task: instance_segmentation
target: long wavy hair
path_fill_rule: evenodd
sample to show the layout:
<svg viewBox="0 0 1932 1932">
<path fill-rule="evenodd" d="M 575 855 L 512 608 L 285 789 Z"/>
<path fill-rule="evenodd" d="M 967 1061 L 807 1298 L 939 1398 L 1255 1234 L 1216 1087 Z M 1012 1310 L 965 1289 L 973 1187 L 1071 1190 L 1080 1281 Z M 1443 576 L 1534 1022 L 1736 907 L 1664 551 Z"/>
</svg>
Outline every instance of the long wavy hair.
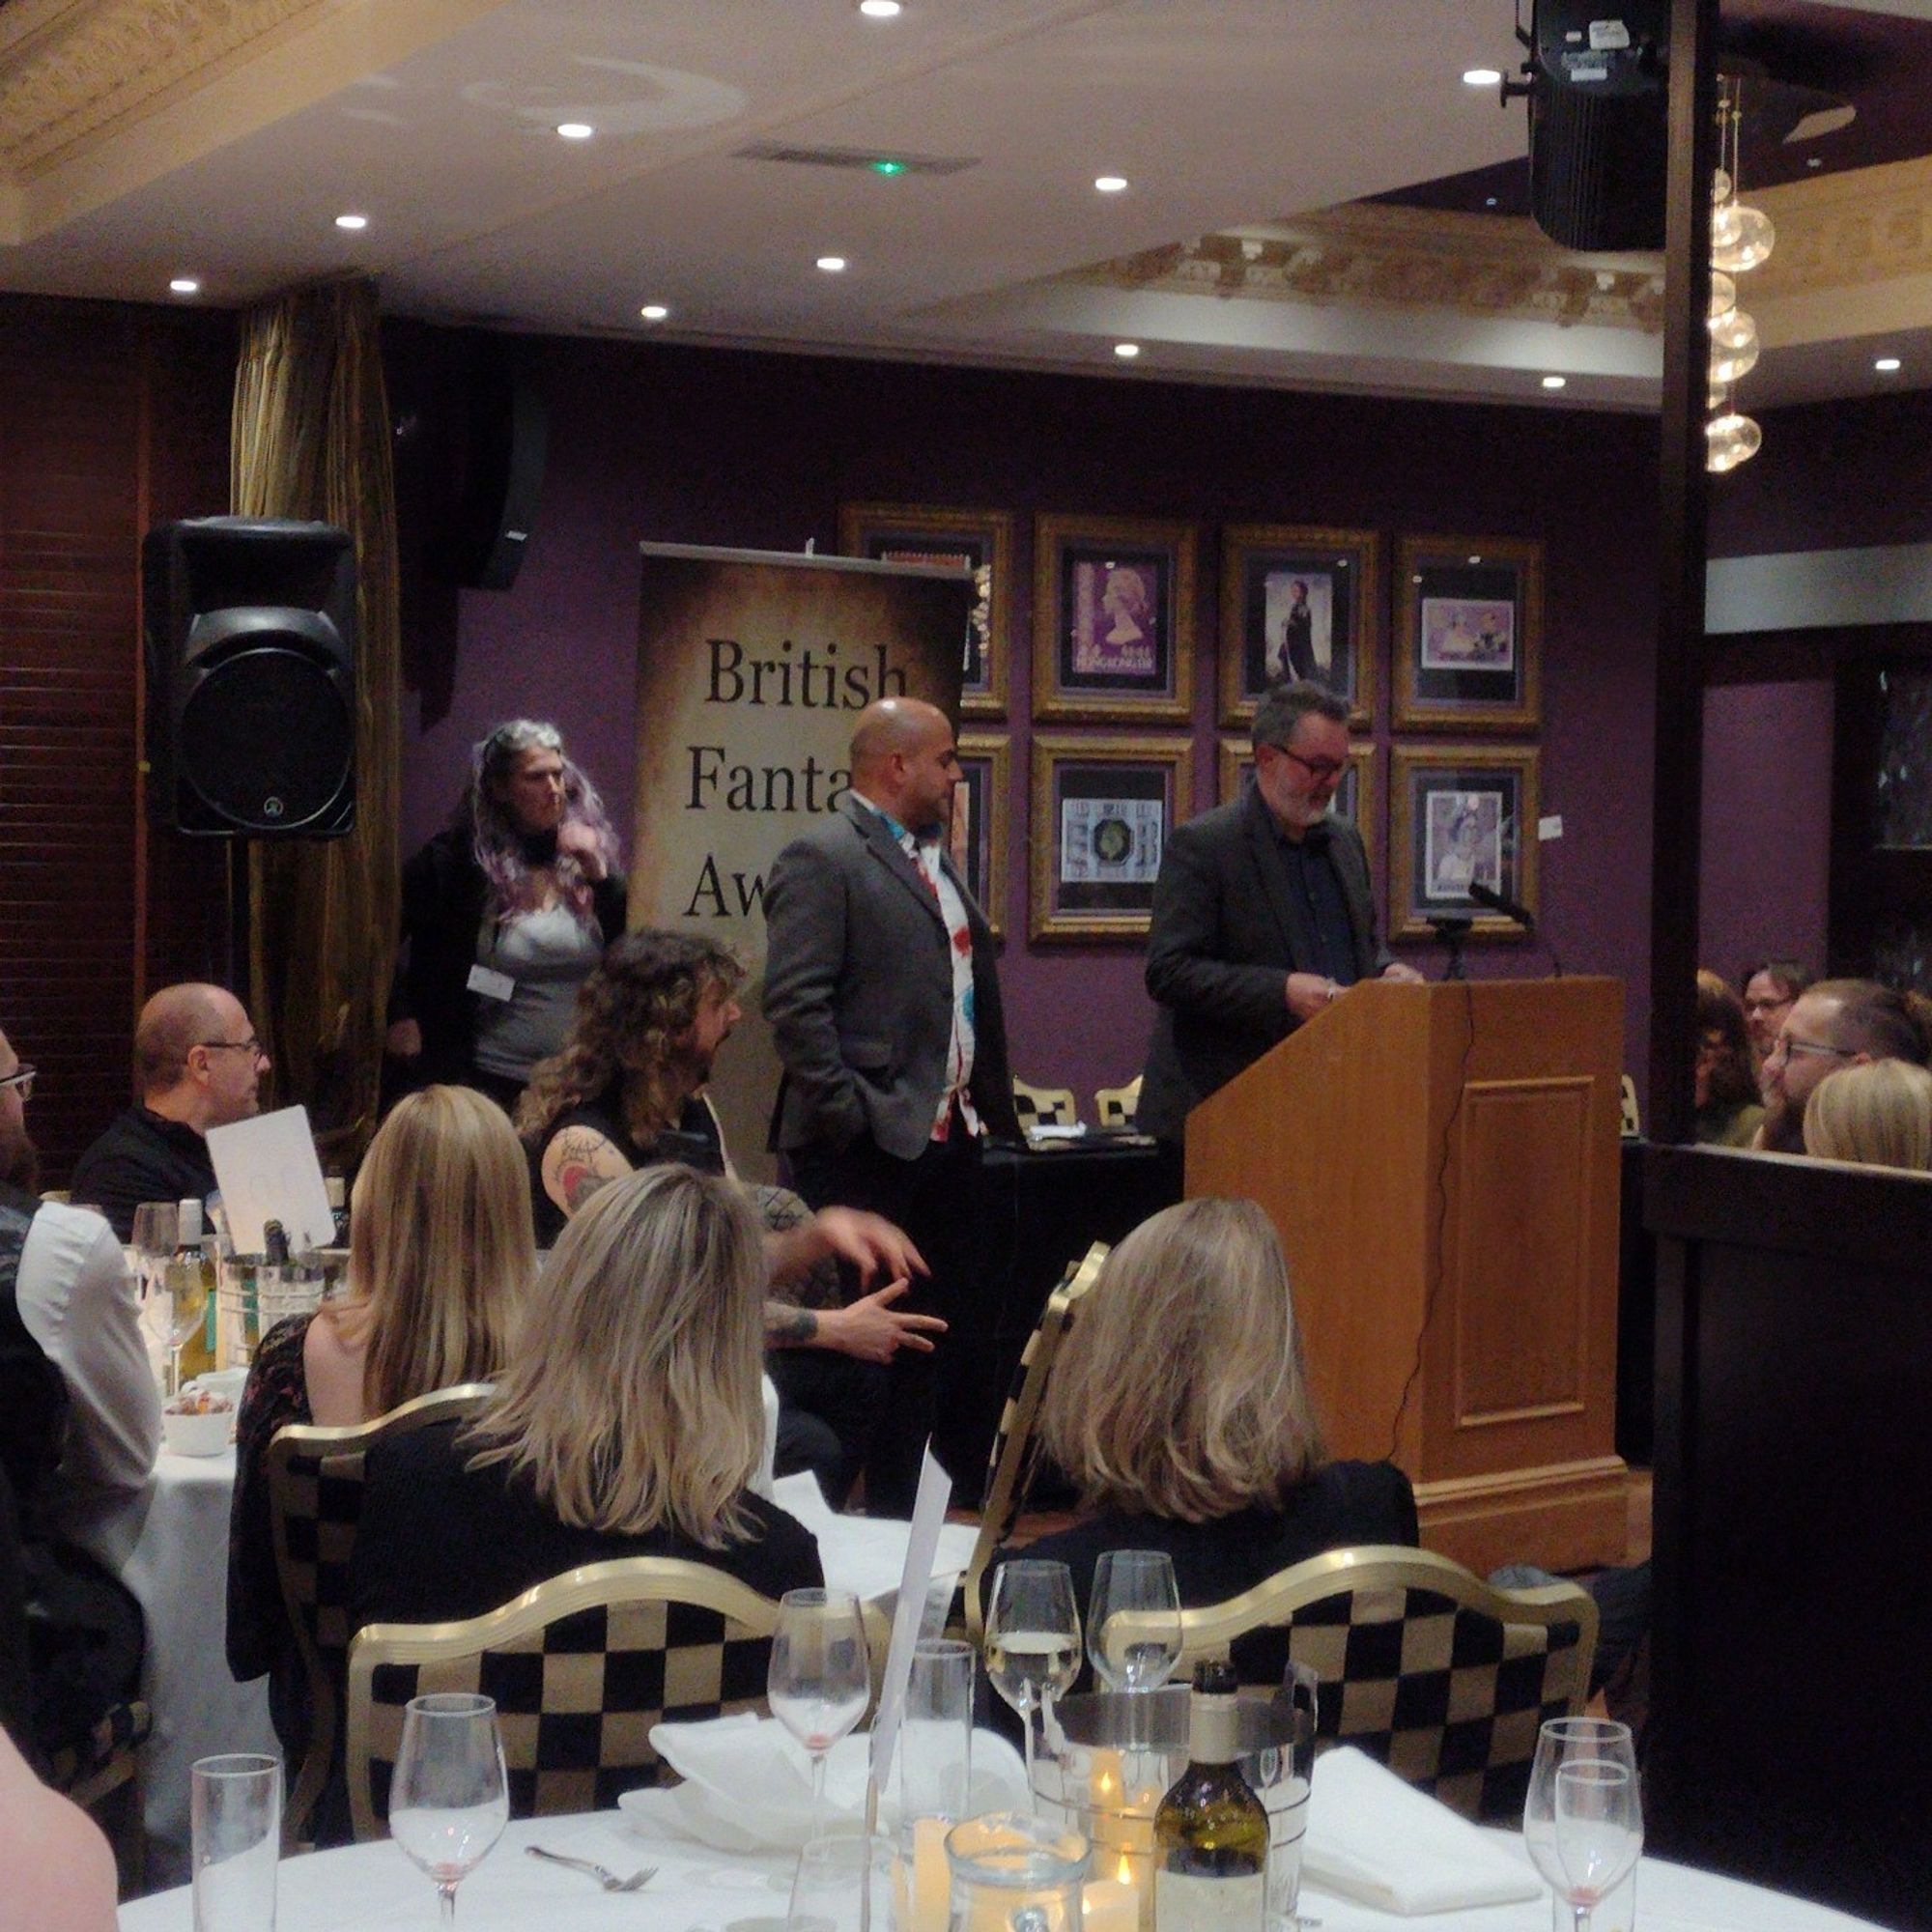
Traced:
<svg viewBox="0 0 1932 1932">
<path fill-rule="evenodd" d="M 516 1126 L 526 1142 L 535 1147 L 561 1114 L 599 1095 L 621 1076 L 625 1125 L 633 1141 L 645 1148 L 677 1120 L 683 1104 L 701 1075 L 693 1056 L 691 1037 L 699 1005 L 709 988 L 735 994 L 746 971 L 732 952 L 708 937 L 644 927 L 615 941 L 579 990 L 575 1015 L 560 1050 L 537 1065 L 517 1109 Z"/>
<path fill-rule="evenodd" d="M 736 1183 L 671 1163 L 641 1170 L 603 1187 L 566 1226 L 538 1285 L 544 1315 L 543 1347 L 521 1350 L 463 1440 L 475 1451 L 470 1467 L 502 1463 L 530 1481 L 539 1498 L 566 1524 L 622 1534 L 640 1534 L 668 1523 L 708 1548 L 743 1538 L 751 1528 L 743 1498 L 760 1460 L 763 1437 L 761 1386 L 764 1254 L 759 1223 Z"/>
<path fill-rule="evenodd" d="M 1707 1045 L 1715 1055 L 1709 1076 L 1707 1104 L 1731 1108 L 1756 1103 L 1760 1096 L 1757 1065 L 1747 1028 L 1743 1005 L 1738 995 L 1717 975 L 1701 968 L 1696 975 L 1696 1020 L 1700 1054 Z"/>
<path fill-rule="evenodd" d="M 562 823 L 582 825 L 592 833 L 607 872 L 619 868 L 620 845 L 600 796 L 587 775 L 563 753 L 561 734 L 553 724 L 518 718 L 498 724 L 471 749 L 471 774 L 458 808 L 455 822 L 469 832 L 473 858 L 488 881 L 489 899 L 500 923 L 534 910 L 542 903 L 553 879 L 558 895 L 586 926 L 593 923 L 593 888 L 578 859 L 565 853 L 533 863 L 512 814 L 498 794 L 525 752 L 557 752 L 563 759 L 564 810 Z"/>
</svg>

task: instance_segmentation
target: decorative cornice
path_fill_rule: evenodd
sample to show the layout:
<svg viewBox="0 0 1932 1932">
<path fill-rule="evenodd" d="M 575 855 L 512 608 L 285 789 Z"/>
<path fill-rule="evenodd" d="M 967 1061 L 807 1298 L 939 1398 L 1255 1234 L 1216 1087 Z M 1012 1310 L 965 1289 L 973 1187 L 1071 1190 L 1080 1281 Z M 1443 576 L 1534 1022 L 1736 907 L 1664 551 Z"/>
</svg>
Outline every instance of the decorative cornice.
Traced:
<svg viewBox="0 0 1932 1932">
<path fill-rule="evenodd" d="M 1783 297 L 1857 286 L 1932 272 L 1932 156 L 1798 182 L 1753 192 L 1747 184 L 1740 198 L 1763 209 L 1775 223 L 1777 239 L 1772 257 L 1747 279 L 1751 300 L 1764 304 Z"/>
</svg>

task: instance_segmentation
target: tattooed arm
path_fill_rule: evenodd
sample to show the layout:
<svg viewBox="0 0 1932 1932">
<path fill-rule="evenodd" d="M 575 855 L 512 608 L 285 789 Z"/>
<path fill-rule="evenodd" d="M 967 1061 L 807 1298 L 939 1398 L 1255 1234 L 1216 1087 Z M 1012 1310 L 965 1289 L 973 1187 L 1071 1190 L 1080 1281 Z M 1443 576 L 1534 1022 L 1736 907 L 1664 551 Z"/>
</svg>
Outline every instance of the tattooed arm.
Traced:
<svg viewBox="0 0 1932 1932">
<path fill-rule="evenodd" d="M 629 1161 L 608 1136 L 587 1125 L 567 1126 L 554 1137 L 545 1149 L 541 1165 L 541 1178 L 546 1195 L 568 1217 L 574 1216 L 600 1187 L 634 1171 Z"/>
</svg>

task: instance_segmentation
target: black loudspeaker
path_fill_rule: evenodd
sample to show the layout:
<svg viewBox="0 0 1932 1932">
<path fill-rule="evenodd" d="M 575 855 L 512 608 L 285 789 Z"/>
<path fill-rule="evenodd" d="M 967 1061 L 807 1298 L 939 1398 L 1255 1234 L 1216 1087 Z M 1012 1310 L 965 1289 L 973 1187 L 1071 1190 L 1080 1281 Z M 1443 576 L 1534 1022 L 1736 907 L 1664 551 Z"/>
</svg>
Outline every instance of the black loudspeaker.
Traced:
<svg viewBox="0 0 1932 1932">
<path fill-rule="evenodd" d="M 1585 251 L 1656 249 L 1664 244 L 1667 156 L 1667 62 L 1669 0 L 1626 0 L 1619 12 L 1602 0 L 1534 0 L 1530 101 L 1530 193 L 1532 216 L 1544 233 L 1565 247 Z"/>
<path fill-rule="evenodd" d="M 348 532 L 324 524 L 213 517 L 170 524 L 150 530 L 143 545 L 151 816 L 187 835 L 318 838 L 345 836 L 355 823 L 355 561 Z"/>
<path fill-rule="evenodd" d="M 449 549 L 450 576 L 463 587 L 506 590 L 514 584 L 536 514 L 547 460 L 548 414 L 542 400 L 530 384 L 493 356 L 480 360 L 470 381 L 459 454 L 461 481 Z"/>
</svg>

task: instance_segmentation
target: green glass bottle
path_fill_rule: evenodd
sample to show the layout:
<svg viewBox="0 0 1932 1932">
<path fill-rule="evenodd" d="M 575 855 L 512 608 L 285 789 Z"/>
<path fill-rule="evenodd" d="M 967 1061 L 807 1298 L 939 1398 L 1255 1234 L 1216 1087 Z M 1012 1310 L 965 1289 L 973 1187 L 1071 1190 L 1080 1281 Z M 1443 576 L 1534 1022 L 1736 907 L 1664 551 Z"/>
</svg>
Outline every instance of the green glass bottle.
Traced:
<svg viewBox="0 0 1932 1932">
<path fill-rule="evenodd" d="M 1161 1802 L 1154 1820 L 1154 1932 L 1264 1932 L 1269 1824 L 1265 1809 L 1239 1771 L 1237 1683 L 1231 1663 L 1206 1659 L 1196 1668 L 1190 1706 L 1189 1766 Z"/>
</svg>

